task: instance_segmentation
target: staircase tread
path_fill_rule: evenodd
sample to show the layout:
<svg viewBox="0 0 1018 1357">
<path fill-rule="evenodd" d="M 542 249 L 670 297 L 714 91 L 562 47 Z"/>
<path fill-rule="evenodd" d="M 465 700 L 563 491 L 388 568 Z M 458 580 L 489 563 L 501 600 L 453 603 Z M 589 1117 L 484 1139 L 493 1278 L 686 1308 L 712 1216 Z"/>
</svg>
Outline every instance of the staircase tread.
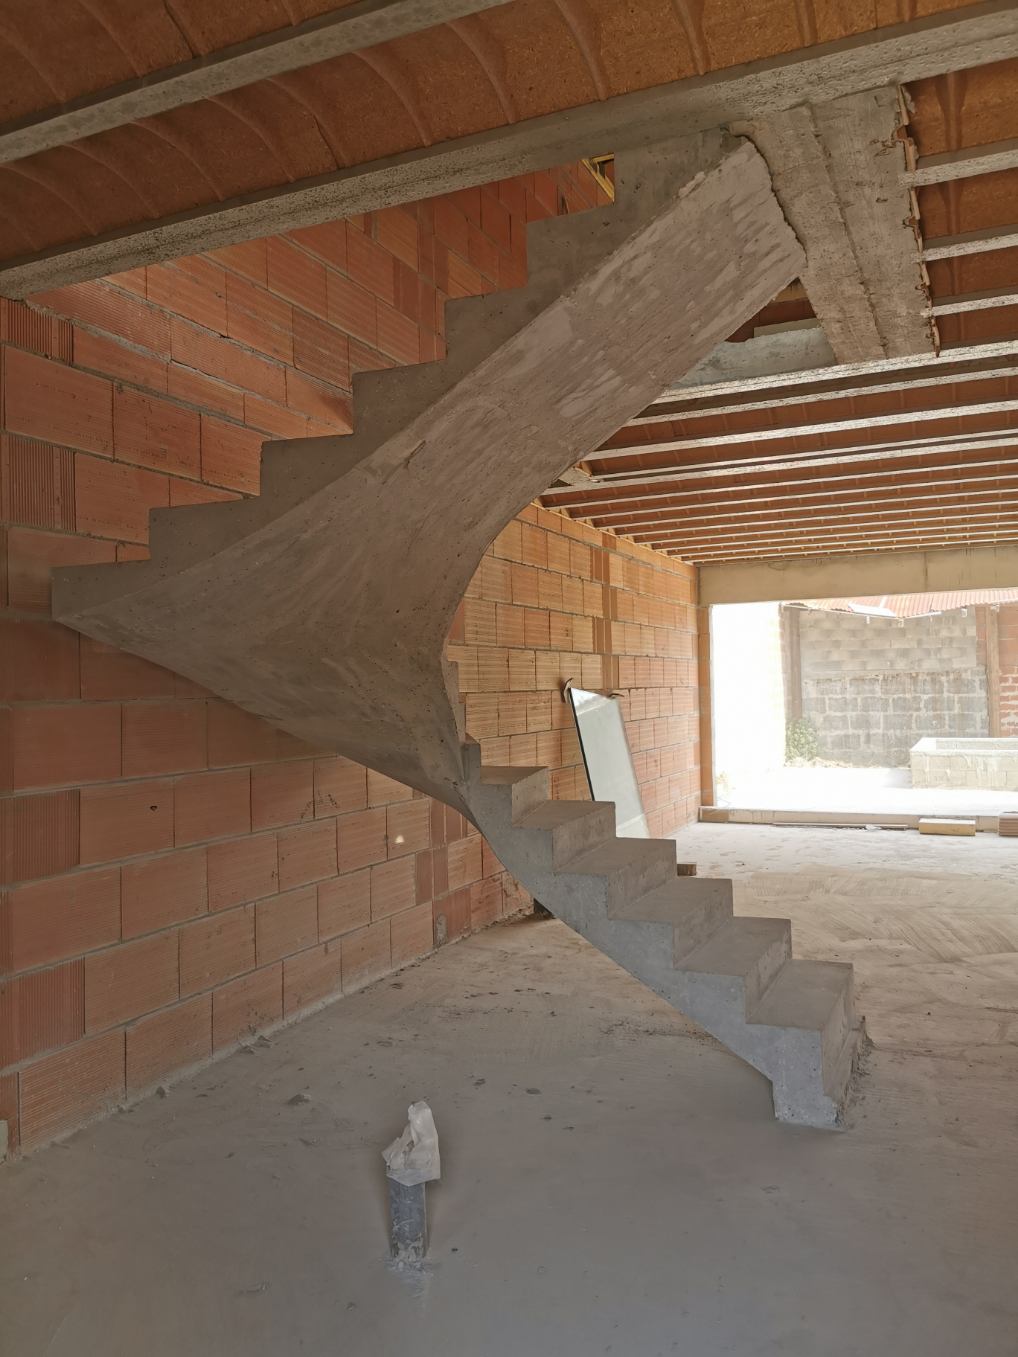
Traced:
<svg viewBox="0 0 1018 1357">
<path fill-rule="evenodd" d="M 851 963 L 790 959 L 780 970 L 755 1006 L 749 1021 L 770 1026 L 822 1030 L 853 979 Z"/>
<path fill-rule="evenodd" d="M 790 920 L 782 918 L 762 918 L 751 916 L 739 916 L 728 921 L 703 944 L 685 957 L 677 970 L 736 976 L 747 975 L 768 946 L 788 936 L 790 932 Z"/>
<path fill-rule="evenodd" d="M 670 840 L 656 840 L 637 838 L 614 837 L 591 849 L 587 849 L 567 862 L 560 870 L 567 873 L 575 872 L 586 875 L 597 875 L 612 872 L 641 861 L 660 861 L 660 848 L 665 845 L 674 852 L 674 843 Z"/>
<path fill-rule="evenodd" d="M 613 802 L 550 800 L 524 813 L 516 822 L 516 827 L 528 828 L 553 829 L 614 808 Z"/>
<path fill-rule="evenodd" d="M 680 921 L 688 910 L 701 908 L 705 900 L 714 895 L 717 888 L 730 885 L 729 879 L 721 878 L 675 876 L 674 880 L 657 887 L 643 895 L 626 900 L 613 910 L 613 917 L 664 922 Z"/>
</svg>

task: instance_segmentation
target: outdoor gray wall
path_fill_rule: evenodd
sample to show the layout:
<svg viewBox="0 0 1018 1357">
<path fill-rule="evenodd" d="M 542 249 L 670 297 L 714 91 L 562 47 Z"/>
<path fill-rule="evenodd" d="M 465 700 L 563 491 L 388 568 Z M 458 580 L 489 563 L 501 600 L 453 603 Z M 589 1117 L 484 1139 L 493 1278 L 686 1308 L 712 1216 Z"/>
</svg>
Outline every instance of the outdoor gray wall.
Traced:
<svg viewBox="0 0 1018 1357">
<path fill-rule="evenodd" d="M 926 736 L 986 736 L 989 729 L 986 674 L 977 641 L 975 609 L 959 610 L 933 617 L 905 620 L 866 618 L 850 614 L 802 611 L 799 618 L 803 716 L 812 720 L 820 737 L 820 758 L 851 765 L 906 766 L 911 746 Z"/>
</svg>

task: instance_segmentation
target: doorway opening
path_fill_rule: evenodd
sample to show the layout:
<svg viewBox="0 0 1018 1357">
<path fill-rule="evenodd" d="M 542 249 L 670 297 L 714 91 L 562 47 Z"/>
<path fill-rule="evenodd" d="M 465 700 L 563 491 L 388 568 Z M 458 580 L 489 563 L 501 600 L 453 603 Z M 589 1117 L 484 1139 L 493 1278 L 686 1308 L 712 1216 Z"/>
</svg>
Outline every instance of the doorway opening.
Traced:
<svg viewBox="0 0 1018 1357">
<path fill-rule="evenodd" d="M 742 810 L 886 815 L 991 817 L 1018 812 L 1018 588 L 959 592 L 721 605 L 711 607 L 711 671 L 715 806 Z"/>
</svg>

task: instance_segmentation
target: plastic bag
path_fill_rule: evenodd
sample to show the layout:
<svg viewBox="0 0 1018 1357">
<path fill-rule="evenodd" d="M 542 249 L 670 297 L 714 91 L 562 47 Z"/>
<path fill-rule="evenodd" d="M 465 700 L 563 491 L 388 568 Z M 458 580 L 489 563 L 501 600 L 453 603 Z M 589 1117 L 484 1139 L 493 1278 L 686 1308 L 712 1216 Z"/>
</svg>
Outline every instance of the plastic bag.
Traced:
<svg viewBox="0 0 1018 1357">
<path fill-rule="evenodd" d="M 430 1105 L 422 1099 L 408 1107 L 409 1122 L 403 1133 L 382 1152 L 388 1177 L 406 1186 L 412 1186 L 439 1179 L 441 1175 L 440 1158 L 437 1133 Z"/>
</svg>

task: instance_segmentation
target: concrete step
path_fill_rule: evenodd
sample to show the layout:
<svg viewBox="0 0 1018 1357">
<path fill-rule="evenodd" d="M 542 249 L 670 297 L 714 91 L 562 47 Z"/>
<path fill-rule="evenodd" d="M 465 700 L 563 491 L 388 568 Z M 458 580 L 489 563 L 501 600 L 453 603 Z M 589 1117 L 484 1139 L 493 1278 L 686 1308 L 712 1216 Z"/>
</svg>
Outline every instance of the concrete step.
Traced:
<svg viewBox="0 0 1018 1357">
<path fill-rule="evenodd" d="M 546 767 L 527 767 L 484 765 L 480 771 L 480 782 L 487 787 L 505 789 L 505 795 L 511 800 L 510 820 L 514 821 L 523 815 L 549 800 L 550 790 L 550 773 Z"/>
<path fill-rule="evenodd" d="M 515 827 L 522 830 L 543 831 L 551 840 L 551 854 L 549 865 L 557 869 L 580 854 L 596 847 L 606 839 L 614 839 L 616 827 L 614 802 L 603 802 L 551 800 L 534 808 L 515 820 Z"/>
<path fill-rule="evenodd" d="M 839 1050 L 826 1053 L 823 1065 L 823 1083 L 825 1091 L 837 1110 L 836 1116 L 839 1120 L 855 1072 L 862 1047 L 865 1028 L 862 1018 L 854 1018 L 847 1030 Z"/>
<path fill-rule="evenodd" d="M 559 871 L 563 874 L 600 877 L 605 881 L 605 903 L 610 914 L 626 899 L 644 895 L 675 877 L 675 841 L 626 838 L 612 838 L 570 860 Z"/>
<path fill-rule="evenodd" d="M 257 529 L 266 514 L 266 507 L 257 498 L 155 509 L 150 514 L 150 533 L 149 546 L 153 562 L 157 569 L 172 573 L 204 560 L 219 550 Z"/>
<path fill-rule="evenodd" d="M 815 1032 L 820 1034 L 825 1088 L 854 1022 L 853 993 L 853 967 L 846 963 L 790 959 L 784 965 L 750 1011 L 749 1020 L 753 1024 Z"/>
<path fill-rule="evenodd" d="M 676 968 L 682 971 L 700 975 L 708 974 L 741 979 L 745 1000 L 745 1014 L 754 1009 L 760 998 L 782 966 L 789 960 L 791 951 L 791 925 L 788 919 L 737 917 L 723 925 L 703 944 L 687 955 Z"/>
<path fill-rule="evenodd" d="M 613 917 L 635 921 L 665 922 L 674 925 L 674 948 L 673 959 L 676 965 L 698 947 L 703 944 L 733 917 L 732 882 L 722 878 L 677 877 L 643 896 L 622 902 L 613 912 Z"/>
</svg>

